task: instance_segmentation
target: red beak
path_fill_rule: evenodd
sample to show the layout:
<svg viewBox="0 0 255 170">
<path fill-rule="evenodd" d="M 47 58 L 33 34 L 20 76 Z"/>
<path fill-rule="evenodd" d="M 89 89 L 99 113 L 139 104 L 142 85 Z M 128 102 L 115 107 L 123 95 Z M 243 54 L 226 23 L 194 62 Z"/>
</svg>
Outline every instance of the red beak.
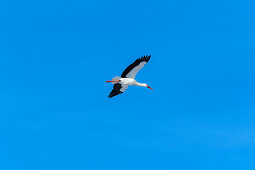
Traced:
<svg viewBox="0 0 255 170">
<path fill-rule="evenodd" d="M 155 89 L 152 89 L 152 88 L 148 86 L 149 89 L 153 90 Z"/>
</svg>

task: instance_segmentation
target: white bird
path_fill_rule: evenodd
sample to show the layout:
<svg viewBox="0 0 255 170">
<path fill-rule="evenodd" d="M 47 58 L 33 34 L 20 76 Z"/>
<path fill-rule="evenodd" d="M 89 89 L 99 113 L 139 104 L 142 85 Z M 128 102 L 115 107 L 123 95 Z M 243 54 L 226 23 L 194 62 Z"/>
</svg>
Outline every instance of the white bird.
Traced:
<svg viewBox="0 0 255 170">
<path fill-rule="evenodd" d="M 151 87 L 150 87 L 145 83 L 140 83 L 135 80 L 136 75 L 140 69 L 144 67 L 144 66 L 150 59 L 151 55 L 147 56 L 144 56 L 138 59 L 133 63 L 126 68 L 122 74 L 120 78 L 119 76 L 114 77 L 111 81 L 107 81 L 105 82 L 110 82 L 113 84 L 114 84 L 113 90 L 111 92 L 108 97 L 110 98 L 122 93 L 127 89 L 129 85 L 132 86 L 139 86 L 146 87 L 153 90 Z"/>
</svg>

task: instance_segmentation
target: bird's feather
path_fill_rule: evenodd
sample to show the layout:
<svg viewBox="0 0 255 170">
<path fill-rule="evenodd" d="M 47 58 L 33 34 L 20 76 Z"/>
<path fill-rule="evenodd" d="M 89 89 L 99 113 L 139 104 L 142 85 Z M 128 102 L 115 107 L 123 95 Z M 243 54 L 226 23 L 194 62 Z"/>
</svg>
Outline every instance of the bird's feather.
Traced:
<svg viewBox="0 0 255 170">
<path fill-rule="evenodd" d="M 108 97 L 110 98 L 122 93 L 126 90 L 128 86 L 127 85 L 119 84 L 121 83 L 116 83 L 115 85 L 114 83 L 113 89 L 109 95 Z"/>
<path fill-rule="evenodd" d="M 138 59 L 130 65 L 125 69 L 121 76 L 123 78 L 135 78 L 136 75 L 140 69 L 144 67 L 145 64 L 149 61 L 151 56 L 150 55 L 148 56 L 144 56 Z"/>
</svg>

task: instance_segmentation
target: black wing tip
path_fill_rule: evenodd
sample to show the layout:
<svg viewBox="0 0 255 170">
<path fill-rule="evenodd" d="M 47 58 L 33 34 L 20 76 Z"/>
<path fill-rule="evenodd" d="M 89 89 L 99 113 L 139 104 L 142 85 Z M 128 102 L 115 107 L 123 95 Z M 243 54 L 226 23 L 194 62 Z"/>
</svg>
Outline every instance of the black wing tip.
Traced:
<svg viewBox="0 0 255 170">
<path fill-rule="evenodd" d="M 144 61 L 148 62 L 150 60 L 151 56 L 152 55 L 146 55 L 142 57 L 137 60 Z"/>
<path fill-rule="evenodd" d="M 118 95 L 122 93 L 123 92 L 119 93 L 111 94 L 107 97 L 111 98 Z"/>
<path fill-rule="evenodd" d="M 120 83 L 116 83 L 115 85 L 114 83 L 113 89 L 109 95 L 108 97 L 111 98 L 119 94 L 124 93 L 119 90 L 122 88 L 122 87 Z"/>
<path fill-rule="evenodd" d="M 111 98 L 115 96 L 116 95 L 114 95 L 111 94 L 107 96 L 110 98 Z"/>
<path fill-rule="evenodd" d="M 140 64 L 140 62 L 144 62 L 145 60 L 146 63 L 150 60 L 151 56 L 152 55 L 146 55 L 144 56 L 139 58 L 134 61 L 136 62 L 134 62 L 126 68 L 122 74 L 121 75 L 122 78 L 126 78 L 126 75 L 136 66 Z"/>
</svg>

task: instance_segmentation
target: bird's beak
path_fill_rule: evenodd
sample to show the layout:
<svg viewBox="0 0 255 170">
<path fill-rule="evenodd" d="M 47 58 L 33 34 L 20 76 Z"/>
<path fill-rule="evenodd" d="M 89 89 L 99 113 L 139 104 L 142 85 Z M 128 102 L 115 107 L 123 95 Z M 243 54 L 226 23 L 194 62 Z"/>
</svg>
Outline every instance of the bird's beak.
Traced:
<svg viewBox="0 0 255 170">
<path fill-rule="evenodd" d="M 149 85 L 148 87 L 149 89 L 153 90 L 155 89 L 152 89 Z"/>
</svg>

